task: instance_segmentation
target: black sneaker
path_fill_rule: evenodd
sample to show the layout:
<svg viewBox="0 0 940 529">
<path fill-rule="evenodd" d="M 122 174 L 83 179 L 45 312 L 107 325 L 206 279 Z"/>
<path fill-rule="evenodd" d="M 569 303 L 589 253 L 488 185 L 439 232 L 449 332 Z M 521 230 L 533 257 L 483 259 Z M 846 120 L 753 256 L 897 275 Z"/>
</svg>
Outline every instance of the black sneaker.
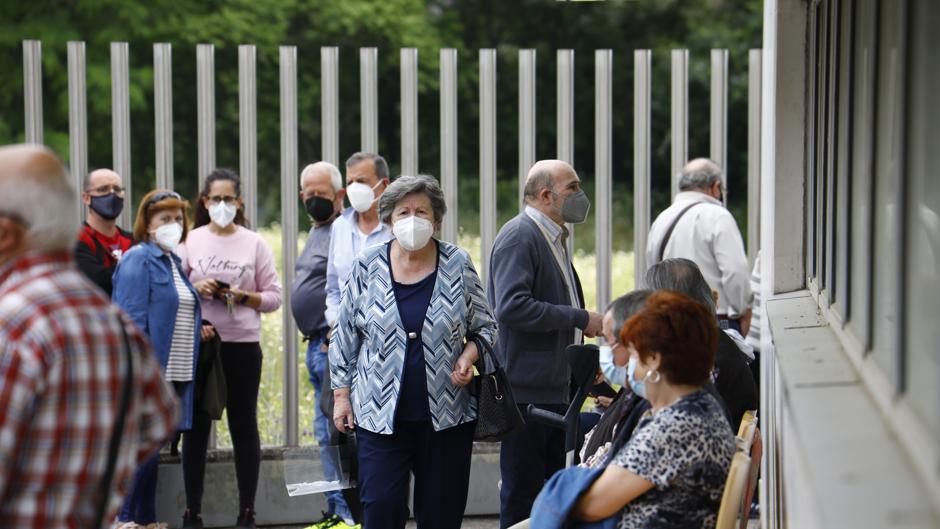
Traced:
<svg viewBox="0 0 940 529">
<path fill-rule="evenodd" d="M 200 515 L 196 514 L 192 514 L 190 510 L 187 509 L 184 513 L 183 517 L 182 528 L 185 529 L 203 529 L 203 521 Z"/>
<path fill-rule="evenodd" d="M 244 508 L 240 513 L 237 520 L 236 526 L 237 528 L 252 529 L 256 528 L 254 513 L 253 509 L 249 508 Z"/>
</svg>

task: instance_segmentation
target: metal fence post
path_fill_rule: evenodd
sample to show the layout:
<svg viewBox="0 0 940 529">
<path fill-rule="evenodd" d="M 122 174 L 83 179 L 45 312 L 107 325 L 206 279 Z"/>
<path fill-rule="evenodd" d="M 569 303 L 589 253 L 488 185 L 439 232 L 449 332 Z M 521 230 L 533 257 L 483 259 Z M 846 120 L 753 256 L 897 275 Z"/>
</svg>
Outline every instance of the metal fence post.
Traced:
<svg viewBox="0 0 940 529">
<path fill-rule="evenodd" d="M 557 50 L 557 79 L 556 142 L 557 158 L 574 166 L 574 124 L 575 120 L 574 107 L 574 50 Z M 574 254 L 575 227 L 573 224 L 567 223 L 569 234 L 566 244 L 570 256 Z"/>
<path fill-rule="evenodd" d="M 25 127 L 25 139 L 26 143 L 43 144 L 43 119 L 42 86 L 41 40 L 24 40 L 23 44 Z"/>
<path fill-rule="evenodd" d="M 597 266 L 597 288 L 596 293 L 597 311 L 603 314 L 611 297 L 612 204 L 612 66 L 613 62 L 612 50 L 595 50 L 595 200 L 596 204 L 595 217 L 595 250 Z"/>
<path fill-rule="evenodd" d="M 519 191 L 518 200 L 520 211 L 524 209 L 523 195 L 526 177 L 529 170 L 536 160 L 536 150 L 535 146 L 536 134 L 536 49 L 521 49 L 519 53 L 519 129 L 518 133 L 519 151 Z"/>
<path fill-rule="evenodd" d="M 290 286 L 293 282 L 298 240 L 297 233 L 298 132 L 297 105 L 297 51 L 295 46 L 281 46 L 279 50 L 280 56 L 280 113 L 281 135 L 281 207 L 283 278 L 282 304 L 284 359 L 284 377 L 283 411 L 285 419 L 285 446 L 297 446 L 299 441 L 298 428 L 298 379 L 297 331 L 290 307 Z"/>
<path fill-rule="evenodd" d="M 672 142 L 670 177 L 673 197 L 678 191 L 678 177 L 679 173 L 688 160 L 688 50 L 672 50 L 671 55 L 672 60 L 671 93 L 671 124 L 672 132 L 671 136 Z"/>
<path fill-rule="evenodd" d="M 67 46 L 68 50 L 69 147 L 70 168 L 73 184 L 79 195 L 84 191 L 83 186 L 84 178 L 88 171 L 87 118 L 87 104 L 85 42 L 70 41 Z M 79 223 L 83 220 L 86 212 L 84 207 L 79 207 L 78 212 Z"/>
<path fill-rule="evenodd" d="M 256 87 L 256 47 L 252 45 L 240 45 L 238 49 L 239 79 L 239 162 L 245 207 L 245 214 L 252 226 L 256 228 L 260 225 L 257 209 L 258 204 L 257 187 L 258 182 L 257 171 L 257 128 Z"/>
<path fill-rule="evenodd" d="M 749 53 L 748 86 L 748 209 L 748 251 L 749 263 L 753 266 L 760 247 L 760 179 L 761 151 L 761 112 L 762 70 L 762 49 L 751 49 Z"/>
<path fill-rule="evenodd" d="M 651 217 L 650 213 L 651 207 L 650 186 L 651 174 L 650 155 L 651 115 L 651 50 L 635 50 L 634 55 L 634 212 L 634 262 L 635 288 L 639 286 L 647 268 L 646 249 Z"/>
<path fill-rule="evenodd" d="M 729 168 L 727 164 L 727 130 L 728 110 L 727 106 L 728 92 L 728 63 L 729 57 L 727 49 L 712 49 L 711 54 L 710 111 L 710 157 L 722 170 L 722 184 L 725 189 L 723 197 L 726 204 L 729 192 L 727 185 Z"/>
<path fill-rule="evenodd" d="M 172 45 L 168 43 L 157 43 L 153 45 L 154 63 L 154 104 L 156 188 L 174 189 L 173 152 L 172 74 Z"/>
<path fill-rule="evenodd" d="M 119 218 L 122 226 L 126 228 L 130 227 L 133 208 L 132 179 L 130 139 L 131 130 L 130 117 L 129 84 L 129 48 L 127 42 L 112 42 L 111 47 L 112 109 L 112 134 L 113 168 L 121 177 L 125 191 L 125 206 Z"/>
<path fill-rule="evenodd" d="M 209 173 L 216 167 L 215 136 L 215 104 L 214 61 L 214 46 L 210 44 L 198 44 L 197 49 L 197 120 L 198 142 L 198 158 L 197 163 L 198 179 L 200 190 Z"/>
<path fill-rule="evenodd" d="M 441 49 L 440 54 L 440 135 L 441 167 L 440 180 L 447 206 L 447 212 L 442 223 L 442 236 L 443 240 L 453 243 L 457 242 L 459 220 L 458 215 L 458 168 L 457 79 L 457 65 L 458 57 L 456 49 Z"/>
<path fill-rule="evenodd" d="M 378 129 L 377 72 L 377 48 L 360 48 L 360 104 L 361 110 L 360 114 L 361 130 L 361 152 L 378 153 Z"/>
<path fill-rule="evenodd" d="M 321 47 L 321 159 L 339 167 L 339 125 L 338 110 L 339 104 L 338 81 L 338 47 Z"/>
<path fill-rule="evenodd" d="M 481 259 L 480 272 L 481 278 L 485 280 L 488 275 L 491 250 L 497 233 L 497 210 L 496 206 L 497 196 L 496 167 L 496 73 L 496 49 L 481 49 L 479 53 L 479 93 L 480 123 L 479 135 L 480 151 L 479 155 L 480 193 L 480 227 L 481 231 L 480 248 Z"/>
<path fill-rule="evenodd" d="M 400 50 L 401 92 L 401 175 L 415 175 L 419 173 L 418 157 L 418 48 L 404 48 Z"/>
</svg>

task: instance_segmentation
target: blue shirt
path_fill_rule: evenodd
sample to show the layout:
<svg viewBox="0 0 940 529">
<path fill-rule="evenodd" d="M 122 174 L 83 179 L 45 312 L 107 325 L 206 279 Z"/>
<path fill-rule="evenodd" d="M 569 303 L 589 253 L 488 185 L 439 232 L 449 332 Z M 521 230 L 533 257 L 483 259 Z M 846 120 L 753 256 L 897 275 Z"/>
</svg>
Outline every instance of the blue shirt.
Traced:
<svg viewBox="0 0 940 529">
<path fill-rule="evenodd" d="M 401 320 L 408 337 L 398 404 L 396 410 L 396 419 L 407 421 L 430 421 L 430 409 L 428 403 L 427 378 L 425 371 L 425 360 L 422 341 L 422 330 L 437 276 L 437 263 L 435 263 L 435 270 L 416 283 L 405 284 L 395 281 L 390 267 L 389 272 L 392 277 L 395 298 Z M 390 262 L 390 243 L 387 244 Z"/>
<path fill-rule="evenodd" d="M 358 212 L 352 208 L 348 208 L 332 223 L 326 277 L 326 322 L 330 327 L 335 322 L 338 316 L 342 290 L 349 276 L 353 263 L 365 248 L 387 242 L 392 239 L 392 233 L 389 226 L 380 222 L 375 229 L 362 240 L 358 225 Z"/>
</svg>

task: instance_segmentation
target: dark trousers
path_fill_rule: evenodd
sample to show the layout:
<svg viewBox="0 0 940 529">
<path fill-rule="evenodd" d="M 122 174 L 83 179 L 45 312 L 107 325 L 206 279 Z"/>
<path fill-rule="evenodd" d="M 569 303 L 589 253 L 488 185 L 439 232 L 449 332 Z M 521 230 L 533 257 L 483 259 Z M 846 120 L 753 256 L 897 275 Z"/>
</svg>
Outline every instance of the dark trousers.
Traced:
<svg viewBox="0 0 940 529">
<path fill-rule="evenodd" d="M 501 484 L 500 495 L 501 506 L 500 513 L 500 528 L 504 529 L 530 517 L 530 512 L 534 501 L 547 479 L 564 466 L 565 462 L 564 446 L 565 442 L 565 431 L 549 427 L 527 419 L 524 428 L 511 438 L 502 441 L 500 455 Z M 567 406 L 560 404 L 536 404 L 536 407 L 562 414 L 566 412 Z M 518 404 L 525 417 L 528 404 Z"/>
<path fill-rule="evenodd" d="M 249 507 L 253 512 L 261 461 L 260 440 L 257 421 L 257 402 L 262 364 L 262 352 L 258 342 L 221 342 L 221 358 L 227 389 L 226 412 L 234 450 L 234 456 L 239 493 L 239 512 Z M 211 420 L 206 413 L 198 410 L 194 413 L 192 429 L 183 435 L 182 460 L 187 509 L 196 514 L 201 513 L 201 500 L 203 495 L 206 459 Z"/>
<path fill-rule="evenodd" d="M 364 511 L 364 529 L 404 529 L 408 516 L 408 498 L 409 474 L 414 473 L 414 507 L 417 527 L 421 529 L 459 529 L 466 505 L 475 422 L 468 423 L 436 432 L 430 422 L 397 421 L 393 435 L 378 434 L 358 428 L 356 432 L 358 447 L 358 484 Z"/>
</svg>

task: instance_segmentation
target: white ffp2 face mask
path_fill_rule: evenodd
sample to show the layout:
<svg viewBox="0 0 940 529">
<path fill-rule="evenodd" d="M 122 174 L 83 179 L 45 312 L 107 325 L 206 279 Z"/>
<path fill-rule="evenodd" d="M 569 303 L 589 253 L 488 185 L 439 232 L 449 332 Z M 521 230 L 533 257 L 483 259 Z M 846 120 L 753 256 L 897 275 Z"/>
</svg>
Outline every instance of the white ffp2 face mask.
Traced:
<svg viewBox="0 0 940 529">
<path fill-rule="evenodd" d="M 422 217 L 411 216 L 397 221 L 393 224 L 393 233 L 401 246 L 409 251 L 416 251 L 422 249 L 429 242 L 434 230 L 433 224 Z"/>
<path fill-rule="evenodd" d="M 234 219 L 237 212 L 237 207 L 234 205 L 230 205 L 223 202 L 220 202 L 209 206 L 208 210 L 210 218 L 218 227 L 225 229 Z"/>
<path fill-rule="evenodd" d="M 374 190 L 379 184 L 371 188 L 365 184 L 355 182 L 347 186 L 346 193 L 352 207 L 359 213 L 363 213 L 369 210 L 376 199 Z"/>
<path fill-rule="evenodd" d="M 627 368 L 624 366 L 619 366 L 615 364 L 612 352 L 612 347 L 608 345 L 602 345 L 599 349 L 599 364 L 604 376 L 610 383 L 625 386 L 627 385 Z"/>
<path fill-rule="evenodd" d="M 163 249 L 170 252 L 174 251 L 178 245 L 182 236 L 183 228 L 179 223 L 174 222 L 162 225 L 152 232 L 154 241 Z"/>
</svg>

